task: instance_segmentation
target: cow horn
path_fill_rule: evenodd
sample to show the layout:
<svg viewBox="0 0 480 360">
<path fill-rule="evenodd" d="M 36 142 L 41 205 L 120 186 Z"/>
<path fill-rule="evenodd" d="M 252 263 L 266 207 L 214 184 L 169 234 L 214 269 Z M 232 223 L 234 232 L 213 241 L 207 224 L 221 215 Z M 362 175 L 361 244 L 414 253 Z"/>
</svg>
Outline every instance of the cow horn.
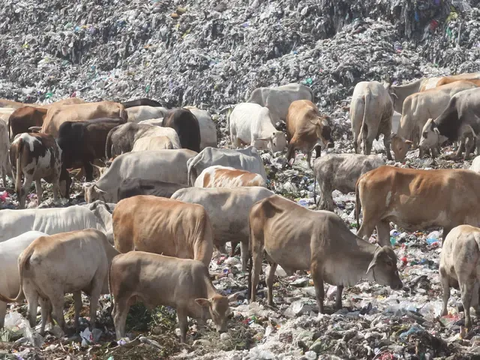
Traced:
<svg viewBox="0 0 480 360">
<path fill-rule="evenodd" d="M 239 292 L 232 294 L 227 297 L 229 302 L 232 302 L 236 301 L 238 297 L 242 292 Z"/>
<path fill-rule="evenodd" d="M 366 272 L 367 275 L 376 265 L 375 262 L 375 257 L 370 263 Z"/>
</svg>

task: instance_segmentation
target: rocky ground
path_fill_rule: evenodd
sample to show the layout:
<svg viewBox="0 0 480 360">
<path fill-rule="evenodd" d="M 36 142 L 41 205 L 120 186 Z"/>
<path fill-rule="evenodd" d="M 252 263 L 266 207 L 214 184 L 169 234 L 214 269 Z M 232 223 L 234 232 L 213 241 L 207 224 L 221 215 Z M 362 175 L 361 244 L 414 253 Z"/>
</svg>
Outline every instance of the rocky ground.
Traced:
<svg viewBox="0 0 480 360">
<path fill-rule="evenodd" d="M 49 102 L 74 95 L 91 101 L 102 99 L 127 100 L 139 97 L 149 97 L 162 101 L 168 106 L 193 105 L 209 110 L 217 123 L 221 137 L 220 145 L 226 145 L 226 118 L 229 108 L 245 99 L 254 87 L 301 82 L 313 88 L 319 106 L 334 121 L 335 152 L 352 152 L 348 105 L 355 83 L 364 80 L 386 80 L 400 83 L 424 76 L 480 71 L 480 18 L 479 1 L 411 0 L 327 0 L 233 1 L 193 0 L 123 0 L 35 1 L 5 0 L 0 12 L 0 97 L 28 102 Z M 459 293 L 453 290 L 447 317 L 439 317 L 442 291 L 437 277 L 441 235 L 433 229 L 425 232 L 407 233 L 392 227 L 391 241 L 399 258 L 404 289 L 397 292 L 375 284 L 361 283 L 344 291 L 344 310 L 326 315 L 317 315 L 312 283 L 308 273 L 288 277 L 278 268 L 275 289 L 275 309 L 265 305 L 262 284 L 258 303 L 249 304 L 244 300 L 247 276 L 241 270 L 239 258 L 215 257 L 210 271 L 223 274 L 214 283 L 224 293 L 240 292 L 228 334 L 219 335 L 210 328 L 199 332 L 192 321 L 188 345 L 180 345 L 175 334 L 176 321 L 171 309 L 161 307 L 151 311 L 138 304 L 132 309 L 127 324 L 131 343 L 115 343 L 109 296 L 102 298 L 100 329 L 90 334 L 88 330 L 60 341 L 52 335 L 43 338 L 30 329 L 24 320 L 25 306 L 13 306 L 1 336 L 0 358 L 25 359 L 239 359 L 463 359 L 480 357 L 480 324 L 474 316 L 474 326 L 469 333 L 461 335 L 463 316 Z M 271 189 L 313 209 L 313 174 L 300 154 L 293 168 L 286 169 L 284 155 L 263 153 L 263 157 L 269 176 Z M 411 153 L 404 164 L 395 165 L 419 168 L 468 168 L 470 162 L 447 160 L 452 150 L 447 149 L 442 159 L 418 159 L 418 152 Z M 335 193 L 336 211 L 355 231 L 354 195 Z M 15 197 L 3 192 L 0 196 L 3 207 L 15 206 Z M 72 301 L 70 297 L 66 304 L 67 318 L 72 319 Z M 329 305 L 333 303 L 334 286 L 328 289 Z M 385 159 L 381 143 L 375 143 L 375 148 Z M 87 315 L 88 304 L 86 300 L 82 315 Z"/>
</svg>

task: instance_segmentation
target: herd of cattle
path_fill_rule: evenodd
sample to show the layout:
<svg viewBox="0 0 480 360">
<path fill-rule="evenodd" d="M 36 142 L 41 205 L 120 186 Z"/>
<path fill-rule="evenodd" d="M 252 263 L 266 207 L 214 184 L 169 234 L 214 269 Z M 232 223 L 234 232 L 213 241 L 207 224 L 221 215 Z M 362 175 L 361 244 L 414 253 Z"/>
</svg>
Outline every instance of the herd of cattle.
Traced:
<svg viewBox="0 0 480 360">
<path fill-rule="evenodd" d="M 0 99 L 0 162 L 4 187 L 8 187 L 6 175 L 12 178 L 20 210 L 0 210 L 0 272 L 6 275 L 0 278 L 0 328 L 3 324 L 8 302 L 27 300 L 30 325 L 35 326 L 38 303 L 41 307 L 41 333 L 52 318 L 64 329 L 64 293 L 73 293 L 75 302 L 75 324 L 78 328 L 82 291 L 90 297 L 90 325 L 94 328 L 99 296 L 110 293 L 114 300 L 113 316 L 117 338 L 125 337 L 125 322 L 130 307 L 137 299 L 151 306 L 164 305 L 176 308 L 182 341 L 186 341 L 187 317 L 198 319 L 200 325 L 210 317 L 218 331 L 225 331 L 230 312 L 229 303 L 239 295 L 223 296 L 213 287 L 209 266 L 215 249 L 222 254 L 230 241 L 232 257 L 240 242 L 243 271 L 249 271 L 248 298 L 255 301 L 264 255 L 271 265 L 266 278 L 268 304 L 273 305 L 272 291 L 277 264 L 289 275 L 298 270 L 311 271 L 319 310 L 324 311 L 324 281 L 337 286 L 336 308 L 341 308 L 343 286 L 351 286 L 364 278 L 397 290 L 403 287 L 397 268 L 397 257 L 389 242 L 390 222 L 410 231 L 443 226 L 445 236 L 439 272 L 444 290 L 444 314 L 447 310 L 450 286 L 461 288 L 468 328 L 471 324 L 469 308 L 478 303 L 480 244 L 480 222 L 480 173 L 468 170 L 417 170 L 387 166 L 380 156 L 370 154 L 373 140 L 383 133 L 387 159 L 391 159 L 390 140 L 396 160 L 402 161 L 409 149 L 420 145 L 421 156 L 430 148 L 434 156 L 443 142 L 460 140 L 468 157 L 480 127 L 480 74 L 466 74 L 448 77 L 423 79 L 401 87 L 365 81 L 356 85 L 350 108 L 355 154 L 321 154 L 321 149 L 334 148 L 330 120 L 315 105 L 312 90 L 300 84 L 255 89 L 247 102 L 235 106 L 228 119 L 232 148 L 217 149 L 217 127 L 207 111 L 192 107 L 165 109 L 157 101 L 142 99 L 121 103 L 106 101 L 90 103 L 74 97 L 48 105 L 31 105 Z M 267 174 L 258 150 L 285 153 L 290 166 L 298 149 L 310 159 L 314 149 L 317 154 L 313 168 L 320 190 L 319 211 L 310 210 L 267 189 Z M 30 186 L 35 182 L 38 202 L 42 201 L 42 179 L 52 184 L 54 203 L 60 196 L 69 198 L 73 169 L 82 168 L 87 182 L 83 186 L 86 204 L 60 208 L 24 209 Z M 356 236 L 335 212 L 332 191 L 336 189 L 344 193 L 356 192 L 356 217 L 364 216 Z M 379 245 L 367 242 L 376 227 Z M 398 129 L 392 138 L 392 126 L 401 113 Z M 278 129 L 281 122 L 286 123 L 286 134 Z M 100 177 L 93 183 L 95 167 Z"/>
</svg>

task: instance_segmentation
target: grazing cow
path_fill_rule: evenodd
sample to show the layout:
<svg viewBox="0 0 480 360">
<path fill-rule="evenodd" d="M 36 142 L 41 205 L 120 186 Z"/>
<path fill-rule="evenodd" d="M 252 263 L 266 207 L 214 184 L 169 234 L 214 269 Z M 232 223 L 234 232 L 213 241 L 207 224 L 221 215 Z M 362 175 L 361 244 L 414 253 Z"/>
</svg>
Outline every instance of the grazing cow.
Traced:
<svg viewBox="0 0 480 360">
<path fill-rule="evenodd" d="M 440 258 L 439 274 L 443 290 L 443 309 L 441 315 L 444 316 L 448 314 L 447 306 L 450 295 L 450 286 L 460 290 L 465 314 L 465 327 L 471 330 L 471 325 L 470 306 L 475 307 L 477 316 L 480 315 L 479 291 L 480 273 L 479 261 L 480 259 L 480 228 L 467 225 L 461 225 L 452 229 L 444 241 Z"/>
<path fill-rule="evenodd" d="M 233 145 L 237 148 L 244 144 L 251 145 L 260 150 L 269 150 L 273 152 L 283 151 L 286 146 L 285 134 L 274 127 L 269 109 L 253 103 L 243 103 L 236 105 L 229 118 L 230 137 Z"/>
<path fill-rule="evenodd" d="M 86 184 L 84 189 L 85 191 L 85 200 L 90 203 L 96 200 L 102 200 L 106 202 L 117 202 L 118 188 L 120 183 L 124 180 L 130 178 L 141 178 L 145 180 L 157 180 L 182 184 L 187 184 L 187 160 L 197 155 L 195 152 L 185 149 L 177 149 L 173 150 L 163 150 L 138 152 L 123 154 L 114 159 L 111 165 L 101 178 L 94 184 Z"/>
<path fill-rule="evenodd" d="M 8 150 L 9 152 L 10 142 L 8 136 L 8 131 L 7 126 L 4 122 L 0 122 L 0 172 L 4 187 L 7 187 L 6 177 L 8 173 L 8 176 L 12 176 L 12 171 L 11 166 L 9 160 L 9 156 Z"/>
<path fill-rule="evenodd" d="M 45 233 L 34 231 L 30 231 L 0 243 L 0 272 L 4 275 L 0 280 L 0 294 L 3 294 L 8 297 L 13 297 L 17 295 L 20 284 L 20 278 L 17 261 L 21 253 L 37 238 L 43 236 L 49 236 Z M 0 301 L 0 329 L 3 329 L 7 306 L 7 302 Z"/>
<path fill-rule="evenodd" d="M 187 316 L 196 319 L 203 324 L 207 319 L 211 318 L 218 332 L 225 332 L 230 311 L 229 302 L 236 294 L 225 297 L 217 292 L 210 279 L 208 267 L 199 261 L 187 259 L 182 259 L 139 251 L 119 255 L 113 260 L 109 275 L 109 283 L 114 301 L 113 316 L 117 341 L 125 336 L 125 324 L 130 306 L 135 298 L 139 298 L 148 305 L 153 306 L 163 305 L 175 308 L 177 312 L 181 338 L 181 342 L 185 342 L 188 325 Z"/>
<path fill-rule="evenodd" d="M 455 82 L 460 81 L 471 81 L 477 85 L 478 86 L 480 86 L 479 79 L 480 81 L 480 72 L 476 72 L 478 73 L 468 73 L 451 76 L 447 76 L 442 78 L 437 82 L 436 87 L 438 87 Z"/>
<path fill-rule="evenodd" d="M 215 124 L 212 119 L 211 115 L 205 110 L 198 109 L 197 107 L 191 106 L 185 106 L 184 109 L 188 109 L 197 119 L 199 124 L 201 141 L 200 144 L 200 151 L 207 147 L 217 147 L 217 130 Z"/>
<path fill-rule="evenodd" d="M 30 209 L 16 210 L 4 209 L 0 211 L 0 243 L 9 239 L 20 235 L 28 231 L 40 231 L 51 235 L 63 232 L 93 228 L 106 232 L 111 229 L 111 219 L 105 217 L 103 209 L 105 205 L 98 205 L 89 209 L 87 206 L 72 206 L 64 208 L 52 208 Z"/>
<path fill-rule="evenodd" d="M 241 242 L 242 260 L 243 271 L 247 270 L 249 235 L 249 214 L 252 207 L 256 202 L 273 195 L 273 192 L 262 187 L 246 187 L 244 188 L 227 188 L 209 189 L 187 188 L 179 190 L 172 195 L 172 199 L 190 203 L 195 203 L 203 206 L 207 212 L 211 220 L 214 234 L 213 244 L 224 253 L 224 245 L 230 241 L 232 245 L 233 252 L 238 242 Z"/>
<path fill-rule="evenodd" d="M 462 91 L 477 87 L 469 82 L 463 81 L 459 81 L 453 83 L 414 94 L 407 97 L 404 102 L 402 116 L 397 133 L 392 138 L 392 148 L 396 161 L 403 161 L 408 150 L 413 146 L 418 146 L 423 128 L 429 118 L 438 118 L 441 114 L 448 104 L 452 96 Z M 420 147 L 420 158 L 423 157 L 423 149 Z"/>
<path fill-rule="evenodd" d="M 125 109 L 126 109 L 134 107 L 143 106 L 160 107 L 163 105 L 157 101 L 151 99 L 145 98 L 139 98 L 141 99 L 129 100 L 131 101 L 121 102 Z"/>
<path fill-rule="evenodd" d="M 259 174 L 237 169 L 232 167 L 227 167 L 219 165 L 215 165 L 204 169 L 195 181 L 194 187 L 205 188 L 226 188 L 256 186 L 266 187 L 266 183 L 263 177 Z"/>
<path fill-rule="evenodd" d="M 392 126 L 393 104 L 388 92 L 382 84 L 375 81 L 369 82 L 359 82 L 355 87 L 350 106 L 350 112 L 351 126 L 354 139 L 353 142 L 355 153 L 359 153 L 361 144 L 363 143 L 363 151 L 365 155 L 370 155 L 374 138 L 378 140 L 380 133 L 384 135 L 384 143 L 388 160 L 392 160 L 390 149 L 390 141 Z"/>
<path fill-rule="evenodd" d="M 441 78 L 439 77 L 435 77 L 433 78 L 422 78 L 414 81 L 407 84 L 401 85 L 387 85 L 386 88 L 390 95 L 393 103 L 393 107 L 396 112 L 402 113 L 403 108 L 403 104 L 406 98 L 412 94 L 434 88 L 436 87 L 438 82 Z"/>
<path fill-rule="evenodd" d="M 386 245 L 390 244 L 390 221 L 408 231 L 424 230 L 433 227 L 443 227 L 443 239 L 452 228 L 461 224 L 480 225 L 479 205 L 480 201 L 480 175 L 472 171 L 447 169 L 437 170 L 425 170 L 397 168 L 390 166 L 382 166 L 361 176 L 356 185 L 356 215 L 358 224 L 359 211 L 362 206 L 363 222 L 357 235 L 368 240 L 376 226 L 380 244 Z"/>
<path fill-rule="evenodd" d="M 420 143 L 420 147 L 429 148 L 437 147 L 447 140 L 454 141 L 469 136 L 477 137 L 480 132 L 480 88 L 470 89 L 458 93 L 452 97 L 446 108 L 441 115 L 434 120 L 430 118 L 426 123 L 422 132 L 422 138 Z M 473 146 L 473 141 L 465 144 L 465 158 L 467 158 Z M 480 141 L 476 138 L 477 151 L 477 155 L 480 155 Z"/>
<path fill-rule="evenodd" d="M 165 117 L 168 112 L 166 108 L 161 107 L 145 106 L 137 106 L 126 109 L 128 116 L 128 122 L 138 123 L 138 122 L 146 120 L 153 119 L 161 118 Z"/>
<path fill-rule="evenodd" d="M 320 114 L 315 104 L 307 100 L 299 100 L 291 103 L 287 116 L 287 138 L 288 142 L 287 161 L 292 165 L 295 160 L 295 151 L 300 150 L 306 154 L 308 164 L 311 168 L 311 160 L 312 150 L 315 148 L 317 159 L 321 154 L 321 147 L 315 145 L 320 141 L 326 149 L 334 147 L 334 143 L 331 134 L 331 129 L 328 122 L 329 118 Z"/>
<path fill-rule="evenodd" d="M 469 169 L 475 172 L 480 173 L 480 155 L 478 156 L 476 156 L 471 165 Z"/>
<path fill-rule="evenodd" d="M 56 138 L 61 124 L 67 121 L 85 121 L 98 118 L 120 118 L 127 121 L 127 114 L 125 109 L 122 104 L 108 101 L 101 101 L 103 102 L 76 104 L 74 105 L 61 105 L 55 106 L 49 109 L 40 132 L 49 134 Z"/>
<path fill-rule="evenodd" d="M 249 279 L 251 279 L 251 301 L 255 301 L 257 285 L 264 251 L 271 266 L 266 281 L 268 289 L 268 305 L 273 305 L 272 291 L 274 275 L 278 264 L 289 274 L 296 270 L 310 270 L 314 284 L 319 310 L 324 313 L 324 294 L 323 281 L 337 286 L 336 308 L 341 310 L 342 304 L 341 297 L 344 286 L 353 286 L 363 278 L 375 281 L 382 285 L 388 285 L 394 290 L 403 288 L 396 265 L 397 259 L 395 253 L 390 247 L 371 244 L 354 235 L 338 215 L 327 211 L 312 211 L 280 196 L 275 195 L 255 203 L 250 213 L 250 247 L 253 257 L 253 265 L 250 269 Z"/>
<path fill-rule="evenodd" d="M 267 178 L 264 165 L 262 160 L 256 149 L 254 147 L 250 147 L 243 149 L 232 150 L 230 149 L 220 149 L 208 147 L 187 162 L 188 172 L 188 183 L 190 186 L 194 186 L 197 177 L 202 171 L 211 166 L 218 165 L 229 166 L 237 169 L 241 169 L 259 174 L 267 181 Z"/>
<path fill-rule="evenodd" d="M 96 314 L 99 298 L 102 293 L 108 293 L 108 270 L 112 260 L 119 253 L 108 242 L 106 236 L 100 231 L 93 229 L 86 229 L 37 238 L 22 252 L 18 259 L 18 269 L 20 277 L 20 288 L 16 298 L 11 298 L 0 294 L 0 301 L 11 302 L 18 302 L 25 294 L 28 304 L 28 313 L 31 328 L 35 328 L 38 301 L 40 300 L 42 311 L 42 321 L 40 333 L 44 333 L 46 322 L 51 309 L 50 304 L 53 309 L 53 317 L 62 330 L 65 331 L 65 322 L 63 313 L 65 293 L 73 293 L 75 304 L 75 325 L 78 329 L 80 311 L 82 307 L 81 292 L 85 292 L 90 298 L 90 327 L 95 329 Z"/>
<path fill-rule="evenodd" d="M 272 113 L 272 117 L 275 125 L 280 120 L 286 120 L 290 104 L 297 100 L 305 100 L 314 101 L 314 95 L 312 90 L 308 87 L 300 84 L 291 83 L 286 85 L 275 87 L 261 87 L 254 90 L 247 102 L 257 104 L 269 108 Z"/>
<path fill-rule="evenodd" d="M 132 151 L 135 142 L 142 138 L 161 136 L 165 136 L 169 138 L 172 144 L 173 148 L 178 149 L 181 147 L 178 135 L 174 129 L 158 127 L 158 126 L 144 124 L 126 123 L 111 130 L 107 137 L 105 152 L 108 159 Z"/>
<path fill-rule="evenodd" d="M 110 130 L 126 122 L 119 118 L 103 118 L 86 121 L 75 122 L 67 121 L 62 124 L 59 129 L 57 142 L 63 152 L 64 164 L 66 168 L 82 167 L 85 171 L 86 181 L 93 181 L 93 168 L 92 164 L 95 159 L 105 159 L 105 149 L 107 136 Z"/>
<path fill-rule="evenodd" d="M 30 134 L 25 133 L 17 135 L 11 146 L 10 151 L 10 162 L 12 166 L 12 171 L 16 174 L 15 185 L 15 190 L 17 194 L 20 208 L 24 208 L 26 199 L 27 193 L 33 181 L 35 181 L 38 203 L 42 202 L 42 194 L 41 179 L 53 184 L 53 195 L 54 201 L 58 201 L 58 195 L 60 190 L 61 196 L 68 199 L 71 180 L 66 169 L 62 163 L 63 160 L 62 151 L 53 137 L 46 134 Z M 22 173 L 24 178 L 22 186 Z"/>
<path fill-rule="evenodd" d="M 139 195 L 134 197 L 121 200 L 117 205 L 113 213 L 113 229 L 115 248 L 123 253 L 134 250 L 145 251 L 183 258 L 188 258 L 198 260 L 209 266 L 213 250 L 213 232 L 211 222 L 207 212 L 202 206 L 183 202 L 177 200 L 145 195 Z"/>
<path fill-rule="evenodd" d="M 171 111 L 164 117 L 163 126 L 173 128 L 179 136 L 181 147 L 195 151 L 200 153 L 200 145 L 201 139 L 199 123 L 194 114 L 187 109 L 176 109 Z"/>
<path fill-rule="evenodd" d="M 153 195 L 153 196 L 169 198 L 178 190 L 188 186 L 184 184 L 173 183 L 156 180 L 147 180 L 140 178 L 128 178 L 123 180 L 118 189 L 117 197 L 119 201 L 123 199 L 139 195 Z"/>
<path fill-rule="evenodd" d="M 334 204 L 332 194 L 332 190 L 338 190 L 345 194 L 355 191 L 355 186 L 358 179 L 362 174 L 379 167 L 385 165 L 385 163 L 382 158 L 376 155 L 344 154 L 327 154 L 326 156 L 316 159 L 314 163 L 314 173 L 319 185 L 320 193 L 319 208 L 322 210 L 334 211 Z"/>
<path fill-rule="evenodd" d="M 43 123 L 48 110 L 47 108 L 43 108 L 28 106 L 16 109 L 10 116 L 8 123 L 10 138 L 12 142 L 17 134 L 24 133 L 28 132 L 29 128 L 33 126 L 41 127 Z"/>
<path fill-rule="evenodd" d="M 156 136 L 152 137 L 146 137 L 136 140 L 132 149 L 132 152 L 140 151 L 157 150 L 174 149 L 173 145 L 170 139 L 166 136 Z"/>
</svg>

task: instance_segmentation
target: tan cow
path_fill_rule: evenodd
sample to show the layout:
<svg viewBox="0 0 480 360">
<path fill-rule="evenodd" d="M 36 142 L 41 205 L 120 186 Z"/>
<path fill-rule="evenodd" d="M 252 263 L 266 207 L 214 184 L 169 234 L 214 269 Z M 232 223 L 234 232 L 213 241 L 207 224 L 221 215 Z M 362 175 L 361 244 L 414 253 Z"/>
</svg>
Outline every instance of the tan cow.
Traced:
<svg viewBox="0 0 480 360">
<path fill-rule="evenodd" d="M 415 93 L 424 91 L 429 89 L 436 88 L 437 84 L 441 77 L 435 77 L 431 78 L 422 78 L 403 85 L 387 85 L 386 88 L 390 95 L 393 102 L 393 106 L 395 111 L 402 114 L 403 104 L 407 97 Z"/>
<path fill-rule="evenodd" d="M 108 293 L 108 287 L 107 274 L 111 261 L 118 253 L 108 242 L 106 237 L 101 231 L 93 229 L 87 229 L 36 238 L 19 256 L 18 263 L 20 278 L 20 289 L 16 298 L 12 299 L 0 294 L 0 300 L 7 302 L 17 302 L 25 296 L 27 300 L 30 326 L 35 327 L 38 300 L 42 306 L 42 323 L 40 333 L 44 332 L 51 305 L 53 309 L 53 317 L 61 328 L 65 331 L 65 322 L 63 314 L 65 293 L 73 293 L 75 302 L 75 325 L 78 326 L 78 318 L 82 306 L 81 295 L 82 291 L 90 296 L 90 322 L 91 328 L 95 328 L 96 312 L 99 298 L 102 293 Z"/>
<path fill-rule="evenodd" d="M 230 295 L 228 298 L 219 294 L 213 285 L 209 277 L 208 266 L 199 261 L 187 259 L 182 259 L 139 251 L 119 255 L 113 260 L 109 277 L 111 293 L 114 299 L 113 316 L 117 340 L 125 336 L 125 324 L 129 309 L 134 300 L 138 298 L 150 306 L 164 305 L 176 308 L 181 334 L 181 341 L 185 342 L 188 325 L 187 316 L 197 319 L 203 324 L 206 319 L 211 318 L 218 332 L 226 331 L 228 316 L 230 311 L 228 302 L 236 295 Z"/>
<path fill-rule="evenodd" d="M 361 144 L 363 143 L 363 154 L 370 155 L 373 142 L 374 139 L 378 139 L 381 134 L 385 135 L 383 140 L 388 160 L 392 160 L 390 149 L 390 141 L 392 125 L 393 108 L 393 104 L 389 94 L 385 87 L 380 83 L 376 81 L 369 82 L 359 82 L 355 87 L 352 97 L 350 108 L 351 127 L 353 135 L 353 142 L 355 153 L 359 153 Z"/>
<path fill-rule="evenodd" d="M 208 267 L 213 251 L 213 229 L 208 215 L 203 206 L 150 195 L 140 195 L 121 200 L 117 205 L 113 213 L 113 230 L 115 247 L 122 253 L 134 250 L 145 251 L 183 258 L 188 258 L 201 261 Z"/>
<path fill-rule="evenodd" d="M 338 215 L 328 211 L 312 211 L 280 196 L 275 195 L 255 203 L 250 213 L 250 243 L 253 259 L 251 282 L 251 301 L 255 301 L 256 291 L 264 250 L 271 267 L 266 279 L 268 290 L 268 304 L 273 305 L 272 289 L 274 275 L 278 264 L 289 274 L 296 270 L 310 270 L 314 284 L 320 313 L 324 313 L 324 281 L 337 286 L 336 306 L 338 310 L 342 306 L 341 297 L 344 286 L 352 286 L 364 277 L 384 285 L 389 285 L 393 290 L 402 288 L 396 265 L 397 259 L 393 250 L 386 246 L 382 247 L 366 242 L 353 234 Z"/>
<path fill-rule="evenodd" d="M 380 244 L 386 245 L 390 244 L 390 221 L 408 231 L 414 231 L 426 229 L 433 227 L 443 227 L 444 238 L 452 228 L 461 224 L 480 225 L 480 175 L 470 170 L 454 170 L 450 169 L 432 170 L 402 169 L 390 166 L 382 166 L 361 176 L 356 185 L 356 215 L 358 224 L 360 207 L 362 207 L 363 222 L 357 235 L 368 240 L 376 226 Z"/>
<path fill-rule="evenodd" d="M 418 146 L 423 128 L 429 118 L 436 118 L 445 110 L 452 96 L 461 91 L 471 89 L 476 87 L 473 83 L 465 81 L 458 81 L 453 83 L 414 94 L 407 97 L 403 105 L 403 109 L 399 127 L 396 134 L 392 138 L 392 148 L 396 161 L 403 161 L 408 150 L 413 146 Z M 423 157 L 423 149 L 420 147 L 420 158 Z"/>
<path fill-rule="evenodd" d="M 440 258 L 440 266 L 439 268 L 440 278 L 443 290 L 443 305 L 442 316 L 448 314 L 447 306 L 450 295 L 450 286 L 460 290 L 466 319 L 465 324 L 466 329 L 471 329 L 471 325 L 470 306 L 476 309 L 477 318 L 480 314 L 479 294 L 480 274 L 480 228 L 467 225 L 461 225 L 452 229 L 444 241 Z"/>
<path fill-rule="evenodd" d="M 219 165 L 215 165 L 204 169 L 195 181 L 194 186 L 201 188 L 227 188 L 249 186 L 261 186 L 266 187 L 266 183 L 264 179 L 260 174 L 254 173 L 244 170 Z"/>
<path fill-rule="evenodd" d="M 331 134 L 331 129 L 328 121 L 329 117 L 320 115 L 319 111 L 315 104 L 308 100 L 297 100 L 292 102 L 288 110 L 286 122 L 288 143 L 287 160 L 292 165 L 295 160 L 295 151 L 300 150 L 306 154 L 308 165 L 312 168 L 311 161 L 312 150 L 315 148 L 317 159 L 321 154 L 321 147 L 315 146 L 320 140 L 324 147 L 332 148 L 334 144 Z"/>
<path fill-rule="evenodd" d="M 467 81 L 471 81 L 478 86 L 480 86 L 480 72 L 476 72 L 478 73 L 468 73 L 450 76 L 447 76 L 442 78 L 437 82 L 436 87 L 444 86 L 444 85 L 453 83 L 459 81 L 465 80 Z"/>
<path fill-rule="evenodd" d="M 58 131 L 61 124 L 66 121 L 84 121 L 99 118 L 119 118 L 127 120 L 127 114 L 125 108 L 121 104 L 109 101 L 102 101 L 102 102 L 68 105 L 53 106 L 48 111 L 41 129 L 41 133 L 46 133 L 56 137 L 58 136 Z"/>
</svg>

